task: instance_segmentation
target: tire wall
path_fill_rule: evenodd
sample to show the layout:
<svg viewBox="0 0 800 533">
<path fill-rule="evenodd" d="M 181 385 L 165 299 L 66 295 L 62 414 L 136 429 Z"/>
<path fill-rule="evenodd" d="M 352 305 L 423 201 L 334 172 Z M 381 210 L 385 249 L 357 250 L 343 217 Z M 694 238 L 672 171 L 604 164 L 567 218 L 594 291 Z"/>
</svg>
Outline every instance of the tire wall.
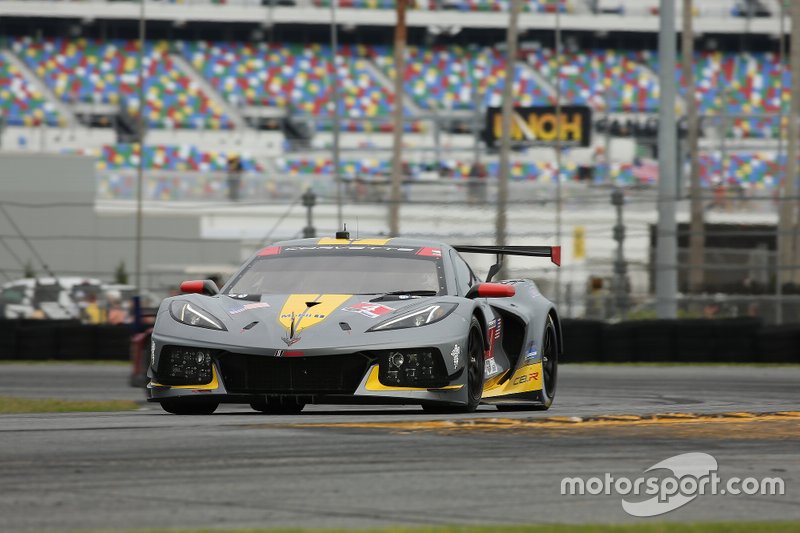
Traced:
<svg viewBox="0 0 800 533">
<path fill-rule="evenodd" d="M 119 360 L 124 361 L 129 359 L 132 325 L 83 325 L 79 321 L 65 320 L 0 320 L 0 359 L 5 360 Z"/>
<path fill-rule="evenodd" d="M 766 326 L 756 319 L 684 320 L 657 320 L 633 321 L 610 324 L 600 321 L 576 319 L 561 319 L 564 349 L 562 362 L 737 362 L 800 363 L 800 324 L 777 326 Z M 131 325 L 83 325 L 76 321 L 0 320 L 0 359 L 5 360 L 129 360 L 132 330 Z"/>
<path fill-rule="evenodd" d="M 758 319 L 738 318 L 734 319 L 695 319 L 630 321 L 610 324 L 601 321 L 574 319 L 562 319 L 564 354 L 562 362 L 637 362 L 774 363 L 800 363 L 800 324 L 777 326 L 765 326 Z"/>
</svg>

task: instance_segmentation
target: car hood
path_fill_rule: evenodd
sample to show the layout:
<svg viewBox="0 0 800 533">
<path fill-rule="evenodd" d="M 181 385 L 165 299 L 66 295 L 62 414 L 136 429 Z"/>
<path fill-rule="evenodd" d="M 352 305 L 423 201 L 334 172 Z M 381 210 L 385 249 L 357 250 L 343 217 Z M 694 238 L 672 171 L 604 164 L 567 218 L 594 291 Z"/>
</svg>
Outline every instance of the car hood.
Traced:
<svg viewBox="0 0 800 533">
<path fill-rule="evenodd" d="M 394 317 L 437 303 L 456 302 L 460 299 L 451 296 L 431 297 L 388 297 L 384 300 L 372 295 L 326 294 L 275 294 L 255 296 L 218 296 L 185 295 L 166 299 L 162 305 L 155 333 L 182 336 L 191 335 L 193 339 L 223 346 L 247 348 L 308 350 L 331 349 L 377 345 L 387 342 L 387 335 L 408 332 L 408 329 L 382 332 L 366 332 L 372 327 Z M 227 332 L 223 332 L 183 325 L 174 320 L 167 311 L 171 303 L 182 300 L 188 301 L 213 315 L 225 325 Z"/>
</svg>

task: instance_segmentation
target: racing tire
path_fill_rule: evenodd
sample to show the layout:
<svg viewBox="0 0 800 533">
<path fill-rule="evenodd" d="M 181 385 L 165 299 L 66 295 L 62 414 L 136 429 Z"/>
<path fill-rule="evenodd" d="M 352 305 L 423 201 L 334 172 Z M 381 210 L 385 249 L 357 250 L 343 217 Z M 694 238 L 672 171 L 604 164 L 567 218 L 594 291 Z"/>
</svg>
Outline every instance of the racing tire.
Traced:
<svg viewBox="0 0 800 533">
<path fill-rule="evenodd" d="M 547 410 L 551 406 L 555 396 L 557 380 L 558 360 L 559 349 L 556 331 L 552 316 L 548 316 L 544 329 L 541 355 L 542 359 L 542 373 L 543 387 L 540 393 L 540 403 L 532 404 L 515 404 L 497 405 L 499 411 L 507 412 L 520 411 L 542 411 Z"/>
<path fill-rule="evenodd" d="M 475 411 L 481 402 L 483 392 L 485 367 L 484 336 L 478 320 L 473 316 L 470 326 L 467 345 L 467 377 L 466 384 L 467 401 L 466 405 L 451 406 L 439 404 L 422 404 L 423 410 L 429 413 L 470 413 Z"/>
<path fill-rule="evenodd" d="M 250 401 L 251 408 L 261 413 L 268 414 L 274 414 L 287 415 L 298 414 L 302 411 L 306 404 L 303 402 L 289 402 L 271 403 L 264 399 Z"/>
<path fill-rule="evenodd" d="M 169 413 L 177 415 L 208 415 L 213 414 L 218 407 L 220 403 L 219 401 L 203 399 L 204 400 L 174 398 L 161 400 L 160 404 L 163 410 Z"/>
</svg>

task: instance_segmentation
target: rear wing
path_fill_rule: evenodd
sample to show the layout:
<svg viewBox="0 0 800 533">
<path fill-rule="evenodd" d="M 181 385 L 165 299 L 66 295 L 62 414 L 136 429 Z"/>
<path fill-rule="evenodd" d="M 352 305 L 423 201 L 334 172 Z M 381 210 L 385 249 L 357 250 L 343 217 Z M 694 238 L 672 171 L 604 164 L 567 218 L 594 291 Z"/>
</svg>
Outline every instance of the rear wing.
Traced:
<svg viewBox="0 0 800 533">
<path fill-rule="evenodd" d="M 493 254 L 497 256 L 497 262 L 490 268 L 486 282 L 491 281 L 492 277 L 501 269 L 504 255 L 509 255 L 533 257 L 548 257 L 557 266 L 561 265 L 561 246 L 497 246 L 489 245 L 485 246 L 479 245 L 456 245 L 453 247 L 456 251 L 466 253 Z"/>
</svg>

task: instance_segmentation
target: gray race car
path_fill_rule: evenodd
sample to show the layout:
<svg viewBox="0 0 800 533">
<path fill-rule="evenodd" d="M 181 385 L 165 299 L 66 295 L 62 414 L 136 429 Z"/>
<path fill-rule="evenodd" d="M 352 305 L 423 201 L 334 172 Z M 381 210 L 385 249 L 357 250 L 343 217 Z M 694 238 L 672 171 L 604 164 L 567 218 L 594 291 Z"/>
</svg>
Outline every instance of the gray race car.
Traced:
<svg viewBox="0 0 800 533">
<path fill-rule="evenodd" d="M 182 283 L 183 294 L 162 301 L 153 330 L 147 390 L 148 399 L 173 414 L 211 414 L 222 402 L 247 404 L 264 413 L 299 413 L 307 403 L 342 403 L 417 404 L 429 411 L 473 412 L 480 403 L 495 404 L 501 409 L 547 409 L 554 399 L 562 332 L 557 311 L 531 280 L 508 280 L 492 283 L 505 255 L 548 257 L 559 265 L 560 247 L 449 246 L 441 243 L 401 238 L 352 240 L 342 231 L 335 238 L 294 240 L 269 245 L 252 256 L 220 291 L 209 279 Z M 478 280 L 460 253 L 489 253 L 498 256 L 485 283 Z"/>
</svg>

